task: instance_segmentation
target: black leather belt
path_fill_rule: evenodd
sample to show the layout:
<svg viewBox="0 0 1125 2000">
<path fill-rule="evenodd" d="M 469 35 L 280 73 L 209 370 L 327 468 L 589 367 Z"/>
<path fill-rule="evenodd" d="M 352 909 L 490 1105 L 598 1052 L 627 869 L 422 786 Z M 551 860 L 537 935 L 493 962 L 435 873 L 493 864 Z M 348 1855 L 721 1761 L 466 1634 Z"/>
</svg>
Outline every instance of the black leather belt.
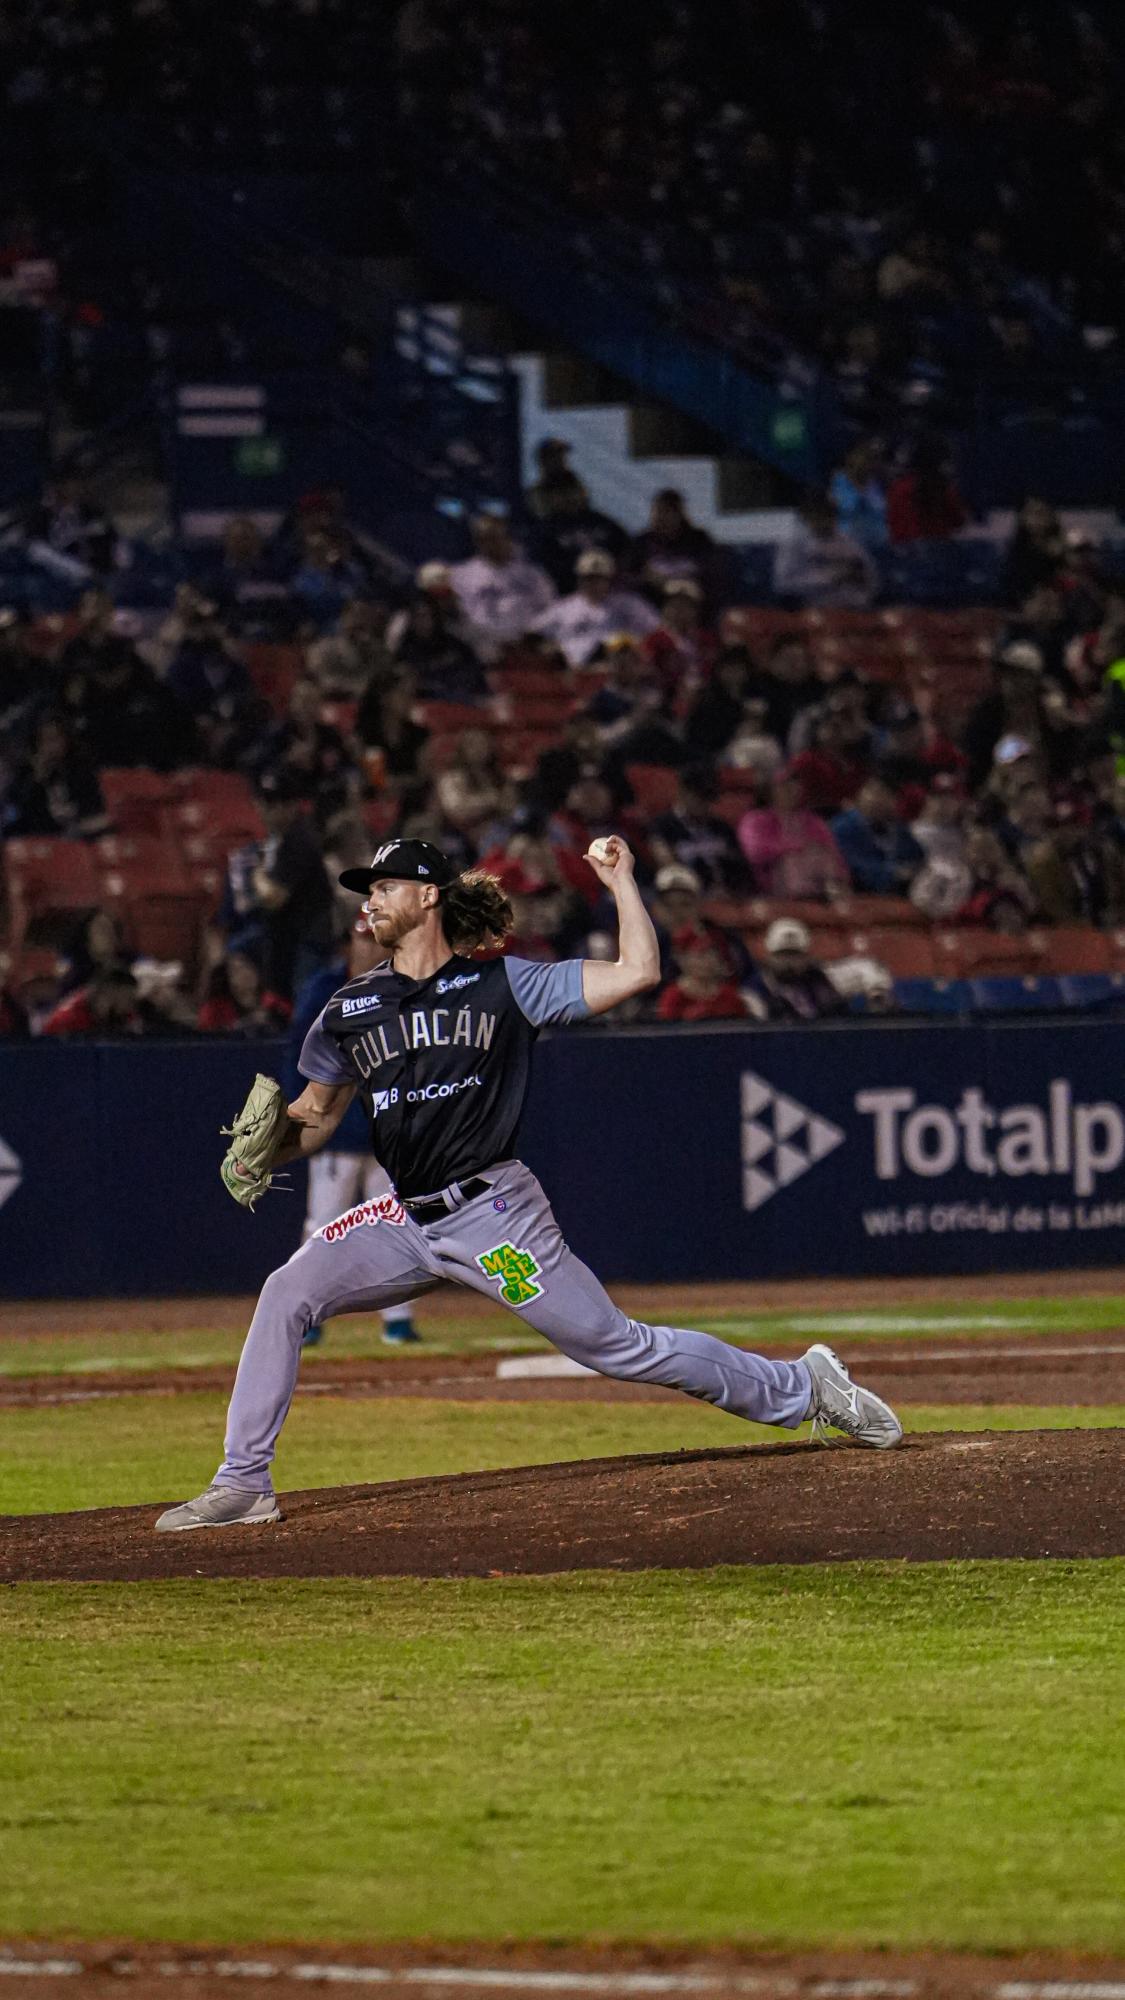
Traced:
<svg viewBox="0 0 1125 2000">
<path fill-rule="evenodd" d="M 457 1208 L 450 1208 L 442 1198 L 430 1199 L 424 1198 L 416 1200 L 405 1199 L 403 1205 L 415 1223 L 424 1226 L 444 1219 L 457 1212 Z M 477 1177 L 460 1183 L 451 1183 L 451 1188 L 460 1194 L 462 1203 L 466 1203 L 487 1192 L 492 1183 Z"/>
</svg>

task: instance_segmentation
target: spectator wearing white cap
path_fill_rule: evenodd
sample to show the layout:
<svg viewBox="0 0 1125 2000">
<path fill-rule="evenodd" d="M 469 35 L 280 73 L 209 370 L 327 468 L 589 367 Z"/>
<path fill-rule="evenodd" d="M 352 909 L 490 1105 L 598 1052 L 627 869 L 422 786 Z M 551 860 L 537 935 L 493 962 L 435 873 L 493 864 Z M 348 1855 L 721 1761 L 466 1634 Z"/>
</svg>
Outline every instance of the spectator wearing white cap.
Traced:
<svg viewBox="0 0 1125 2000">
<path fill-rule="evenodd" d="M 682 714 L 699 689 L 707 680 L 717 652 L 715 635 L 705 628 L 702 618 L 702 591 L 694 578 L 671 578 L 662 589 L 660 620 L 644 641 L 643 652 L 657 670 L 667 695 L 674 700 L 678 714 Z"/>
<path fill-rule="evenodd" d="M 556 590 L 545 572 L 526 557 L 514 542 L 504 521 L 493 515 L 480 515 L 471 524 L 475 556 L 452 567 L 448 575 L 466 623 L 469 642 L 484 661 L 494 659 L 509 645 L 523 637 L 555 600 Z"/>
<path fill-rule="evenodd" d="M 820 964 L 811 955 L 811 933 L 801 921 L 791 918 L 779 918 L 771 924 L 764 938 L 765 954 L 743 992 L 748 1012 L 760 1021 L 808 1021 L 846 1016 L 849 1007 Z"/>
<path fill-rule="evenodd" d="M 454 589 L 451 566 L 441 560 L 428 560 L 415 571 L 413 603 L 423 598 L 434 603 L 441 615 L 444 630 L 463 640 L 469 637 L 457 595 Z M 395 612 L 387 623 L 386 644 L 392 653 L 397 653 L 409 623 L 410 605 Z"/>
<path fill-rule="evenodd" d="M 711 921 L 703 915 L 703 882 L 695 870 L 677 863 L 662 866 L 656 874 L 651 912 L 660 948 L 662 975 L 666 981 L 671 975 L 675 957 L 672 940 L 680 933 L 703 935 L 719 954 L 728 975 L 739 981 L 749 974 L 752 963 L 737 931 Z"/>
<path fill-rule="evenodd" d="M 583 552 L 576 565 L 576 589 L 559 600 L 535 620 L 533 629 L 555 642 L 571 666 L 585 666 L 601 646 L 617 635 L 624 634 L 640 639 L 655 631 L 661 620 L 648 603 L 636 593 L 617 586 L 616 567 L 610 554 L 596 549 Z"/>
</svg>

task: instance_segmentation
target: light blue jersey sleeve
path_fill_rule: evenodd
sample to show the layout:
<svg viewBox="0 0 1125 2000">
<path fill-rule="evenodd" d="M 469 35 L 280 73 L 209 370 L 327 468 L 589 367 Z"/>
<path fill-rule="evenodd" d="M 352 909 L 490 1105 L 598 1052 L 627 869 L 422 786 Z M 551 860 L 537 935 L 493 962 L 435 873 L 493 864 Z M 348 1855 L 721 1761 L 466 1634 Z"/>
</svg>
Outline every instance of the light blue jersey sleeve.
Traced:
<svg viewBox="0 0 1125 2000">
<path fill-rule="evenodd" d="M 503 962 L 512 993 L 525 1018 L 535 1027 L 578 1022 L 589 1018 L 589 1009 L 583 997 L 582 960 L 574 959 L 550 963 L 506 957 Z"/>
<path fill-rule="evenodd" d="M 356 1081 L 355 1075 L 335 1042 L 325 1033 L 323 1028 L 324 1010 L 322 1010 L 307 1033 L 302 1047 L 298 1065 L 300 1075 L 311 1081 L 333 1086 Z"/>
</svg>

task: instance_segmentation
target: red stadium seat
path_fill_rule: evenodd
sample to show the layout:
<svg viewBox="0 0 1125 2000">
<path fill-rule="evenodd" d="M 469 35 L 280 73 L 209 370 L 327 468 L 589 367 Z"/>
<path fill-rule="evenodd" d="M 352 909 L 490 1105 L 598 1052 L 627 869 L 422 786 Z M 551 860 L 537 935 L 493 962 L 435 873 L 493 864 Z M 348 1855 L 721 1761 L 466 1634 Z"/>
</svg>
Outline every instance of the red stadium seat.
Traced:
<svg viewBox="0 0 1125 2000">
<path fill-rule="evenodd" d="M 92 848 L 84 842 L 60 838 L 29 838 L 10 839 L 3 850 L 9 897 L 20 903 L 26 912 L 96 906 L 99 899 L 98 871 Z"/>
<path fill-rule="evenodd" d="M 186 837 L 200 835 L 210 837 L 227 851 L 265 837 L 265 824 L 253 798 L 248 802 L 200 801 L 188 800 L 164 810 L 161 816 L 163 831 L 178 847 Z"/>
<path fill-rule="evenodd" d="M 258 808 L 251 783 L 240 773 L 192 766 L 176 775 L 176 802 L 204 804 L 208 806 L 218 806 L 220 810 L 229 813 L 238 808 L 256 816 Z"/>
<path fill-rule="evenodd" d="M 173 802 L 176 796 L 176 784 L 173 778 L 144 767 L 129 768 L 111 767 L 100 771 L 99 776 L 104 803 L 116 830 L 120 833 L 158 835 L 160 831 L 160 813 L 163 807 Z"/>
<path fill-rule="evenodd" d="M 928 919 L 907 899 L 888 896 L 867 895 L 851 892 L 834 900 L 833 909 L 843 923 L 855 927 L 873 927 L 881 930 L 909 928 L 916 929 L 928 928 Z"/>
<path fill-rule="evenodd" d="M 554 699 L 560 692 L 575 695 L 574 683 L 568 675 L 560 670 L 536 666 L 511 665 L 498 667 L 495 676 L 496 685 L 507 695 L 516 700 L 531 699 Z M 584 673 L 580 692 L 583 699 L 588 691 L 590 678 Z"/>
<path fill-rule="evenodd" d="M 965 926 L 935 931 L 934 946 L 937 977 L 944 978 L 990 976 L 1020 976 L 1044 973 L 1047 968 L 1049 953 L 1047 933 L 1034 931 L 1021 936 L 1010 936 L 976 927 Z"/>
<path fill-rule="evenodd" d="M 190 974 L 197 966 L 205 925 L 214 908 L 202 893 L 172 897 L 147 897 L 111 902 L 108 906 L 119 916 L 128 946 L 134 953 L 159 959 L 180 961 Z"/>
<path fill-rule="evenodd" d="M 1118 969 L 1118 953 L 1113 935 L 1088 927 L 1058 927 L 1045 932 L 1047 969 L 1054 974 L 1080 974 L 1110 972 Z"/>
<path fill-rule="evenodd" d="M 894 977 L 933 977 L 937 970 L 933 940 L 926 931 L 874 927 L 845 931 L 846 955 L 870 957 L 883 964 Z"/>
<path fill-rule="evenodd" d="M 487 709 L 468 704 L 434 700 L 419 704 L 415 712 L 420 725 L 437 734 L 447 734 L 471 729 L 488 728 L 492 726 L 491 719 Z"/>
<path fill-rule="evenodd" d="M 170 896 L 188 893 L 190 889 L 190 876 L 180 849 L 168 841 L 114 842 L 115 847 L 127 846 L 132 852 L 99 854 L 101 887 L 115 897 Z"/>
<path fill-rule="evenodd" d="M 95 843 L 97 866 L 102 874 L 115 871 L 124 873 L 131 879 L 149 879 L 182 887 L 186 885 L 186 872 L 183 847 L 166 838 L 156 838 L 146 835 L 117 835 L 104 836 Z"/>
</svg>

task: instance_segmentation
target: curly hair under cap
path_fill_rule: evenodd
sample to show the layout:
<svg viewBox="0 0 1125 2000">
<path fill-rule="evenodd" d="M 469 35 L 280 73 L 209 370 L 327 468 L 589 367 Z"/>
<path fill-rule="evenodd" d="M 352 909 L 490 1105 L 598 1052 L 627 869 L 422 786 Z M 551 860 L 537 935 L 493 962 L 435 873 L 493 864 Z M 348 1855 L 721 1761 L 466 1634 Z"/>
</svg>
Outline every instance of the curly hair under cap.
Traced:
<svg viewBox="0 0 1125 2000">
<path fill-rule="evenodd" d="M 458 954 L 467 955 L 479 950 L 498 947 L 510 935 L 514 927 L 514 915 L 511 903 L 495 876 L 479 869 L 461 873 L 441 891 L 440 898 L 444 931 L 451 946 Z"/>
</svg>

